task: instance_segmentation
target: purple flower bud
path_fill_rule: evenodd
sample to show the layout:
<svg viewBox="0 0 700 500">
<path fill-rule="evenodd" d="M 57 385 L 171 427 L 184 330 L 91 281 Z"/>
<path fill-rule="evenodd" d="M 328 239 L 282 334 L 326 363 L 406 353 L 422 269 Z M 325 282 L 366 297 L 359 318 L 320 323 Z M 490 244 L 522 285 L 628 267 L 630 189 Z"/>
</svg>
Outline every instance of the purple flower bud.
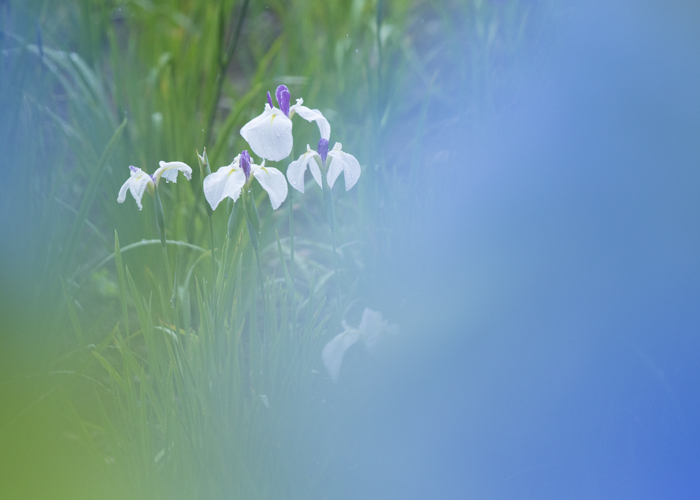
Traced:
<svg viewBox="0 0 700 500">
<path fill-rule="evenodd" d="M 280 85 L 276 90 L 276 98 L 279 105 L 280 110 L 287 116 L 289 116 L 290 102 L 291 95 L 288 89 L 285 85 Z"/>
<path fill-rule="evenodd" d="M 129 166 L 130 171 L 134 173 L 136 173 L 138 169 L 134 166 Z"/>
<path fill-rule="evenodd" d="M 329 142 L 327 139 L 321 138 L 318 145 L 317 151 L 321 157 L 322 161 L 322 162 L 325 166 L 326 159 L 328 154 Z"/>
<path fill-rule="evenodd" d="M 268 103 L 271 109 L 273 106 L 273 104 L 271 98 L 270 92 L 268 90 L 267 95 L 267 97 Z"/>
<path fill-rule="evenodd" d="M 243 150 L 240 155 L 240 165 L 246 177 L 246 181 L 249 179 L 251 171 L 251 159 L 249 154 L 247 150 Z"/>
</svg>

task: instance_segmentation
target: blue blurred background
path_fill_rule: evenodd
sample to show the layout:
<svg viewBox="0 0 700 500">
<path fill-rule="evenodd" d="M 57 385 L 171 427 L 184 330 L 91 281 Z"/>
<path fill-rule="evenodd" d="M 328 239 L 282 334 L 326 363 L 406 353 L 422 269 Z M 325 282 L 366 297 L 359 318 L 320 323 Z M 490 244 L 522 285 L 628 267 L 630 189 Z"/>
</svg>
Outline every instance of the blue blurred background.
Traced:
<svg viewBox="0 0 700 500">
<path fill-rule="evenodd" d="M 433 132 L 426 144 L 434 144 L 432 169 L 438 189 L 435 202 L 421 211 L 426 231 L 418 239 L 418 258 L 405 264 L 420 269 L 419 277 L 407 272 L 391 293 L 422 306 L 401 312 L 402 334 L 386 342 L 384 352 L 370 363 L 360 352 L 350 352 L 339 381 L 343 394 L 336 403 L 353 438 L 337 433 L 343 451 L 334 463 L 338 498 L 613 499 L 696 498 L 700 489 L 700 258 L 700 6 L 695 2 L 616 2 L 573 2 L 555 11 L 543 36 L 547 46 L 532 63 L 514 73 L 502 102 L 514 102 L 485 117 L 479 126 L 467 128 L 453 122 Z M 460 106 L 460 95 L 453 95 L 454 106 Z"/>
</svg>

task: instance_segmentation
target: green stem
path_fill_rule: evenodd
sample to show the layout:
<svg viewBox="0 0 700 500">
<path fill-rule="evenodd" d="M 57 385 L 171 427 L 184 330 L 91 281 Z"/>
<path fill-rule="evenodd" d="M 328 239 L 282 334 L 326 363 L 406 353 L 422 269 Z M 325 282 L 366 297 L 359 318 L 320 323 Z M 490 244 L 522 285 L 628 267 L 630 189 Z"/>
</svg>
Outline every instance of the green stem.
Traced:
<svg viewBox="0 0 700 500">
<path fill-rule="evenodd" d="M 290 290 L 290 294 L 292 314 L 292 327 L 291 329 L 293 337 L 296 337 L 296 329 L 297 315 L 295 291 L 294 272 L 295 263 L 294 250 L 294 238 L 293 215 L 293 189 L 289 189 L 289 216 L 290 238 L 290 276 L 292 289 Z"/>
<path fill-rule="evenodd" d="M 335 276 L 336 288 L 338 307 L 338 319 L 340 323 L 342 320 L 342 306 L 340 284 L 338 274 L 337 253 L 336 249 L 335 236 L 335 231 L 333 230 L 331 231 L 333 252 L 333 257 Z"/>
<path fill-rule="evenodd" d="M 295 264 L 294 251 L 294 236 L 293 213 L 293 189 L 289 189 L 289 216 L 290 238 L 290 275 L 293 285 L 294 283 L 294 268 Z"/>
<path fill-rule="evenodd" d="M 168 254 L 167 249 L 167 245 L 162 245 L 164 257 L 164 260 L 166 271 L 168 283 L 168 288 L 172 293 L 174 290 L 173 286 L 174 287 L 171 270 L 170 270 Z"/>
<path fill-rule="evenodd" d="M 178 288 L 177 283 L 178 259 L 178 253 L 176 252 L 175 256 L 175 260 L 174 279 L 170 276 L 170 272 L 168 272 L 169 280 L 172 284 L 171 304 L 173 309 L 175 329 L 177 335 L 180 331 L 179 322 L 179 304 L 177 292 Z M 166 257 L 166 266 L 169 270 L 169 264 Z M 163 249 L 168 249 L 165 245 Z"/>
<path fill-rule="evenodd" d="M 167 242 L 164 212 L 157 185 L 156 186 L 153 191 L 154 205 L 156 224 L 163 250 L 165 266 L 166 270 L 169 290 L 173 291 L 173 286 L 172 275 L 170 270 L 167 249 Z"/>
<path fill-rule="evenodd" d="M 215 312 L 216 304 L 216 267 L 214 247 L 214 231 L 213 227 L 212 214 L 208 214 L 210 234 L 211 263 L 212 269 L 212 306 L 213 304 L 212 313 L 216 319 L 216 310 Z"/>
<path fill-rule="evenodd" d="M 251 243 L 255 254 L 259 277 L 263 303 L 264 333 L 267 329 L 267 320 L 266 316 L 267 308 L 267 302 L 259 253 L 259 243 L 258 239 L 259 229 L 259 219 L 257 215 L 254 198 L 250 192 L 244 187 L 241 199 L 247 226 Z"/>
<path fill-rule="evenodd" d="M 255 254 L 258 271 L 259 276 L 259 280 L 264 303 L 266 302 L 264 284 L 262 271 L 259 253 L 259 249 L 258 248 L 254 248 L 254 252 Z"/>
<path fill-rule="evenodd" d="M 338 310 L 338 322 L 342 322 L 342 304 L 339 279 L 338 274 L 337 255 L 335 239 L 335 220 L 333 200 L 331 187 L 328 185 L 326 172 L 324 167 L 322 170 L 322 185 L 326 211 L 327 220 L 331 233 L 333 252 L 333 258 L 335 277 L 337 298 Z"/>
<path fill-rule="evenodd" d="M 256 246 L 254 249 L 258 271 L 261 291 L 263 303 L 263 337 L 265 337 L 267 333 L 268 325 L 267 310 L 268 312 L 267 303 L 267 295 L 266 297 L 260 258 L 259 254 L 259 250 Z"/>
</svg>

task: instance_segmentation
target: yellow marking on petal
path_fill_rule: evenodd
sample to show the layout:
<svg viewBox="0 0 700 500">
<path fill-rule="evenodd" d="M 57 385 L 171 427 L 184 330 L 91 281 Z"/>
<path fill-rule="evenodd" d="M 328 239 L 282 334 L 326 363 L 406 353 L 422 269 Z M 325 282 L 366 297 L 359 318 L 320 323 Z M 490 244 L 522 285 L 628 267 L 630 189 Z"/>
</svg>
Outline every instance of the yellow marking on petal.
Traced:
<svg viewBox="0 0 700 500">
<path fill-rule="evenodd" d="M 272 114 L 271 117 L 271 123 L 273 122 L 275 117 L 276 117 L 276 114 Z"/>
</svg>

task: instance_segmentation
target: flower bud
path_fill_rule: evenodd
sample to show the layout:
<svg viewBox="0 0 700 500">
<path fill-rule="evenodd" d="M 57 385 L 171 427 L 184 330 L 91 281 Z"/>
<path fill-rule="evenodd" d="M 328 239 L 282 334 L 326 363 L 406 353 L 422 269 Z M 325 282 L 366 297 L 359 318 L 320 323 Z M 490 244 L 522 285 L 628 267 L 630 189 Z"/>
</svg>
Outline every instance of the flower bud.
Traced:
<svg viewBox="0 0 700 500">
<path fill-rule="evenodd" d="M 319 141 L 317 151 L 321 157 L 322 163 L 325 166 L 328 153 L 329 146 L 329 142 L 327 139 L 321 138 Z"/>
<path fill-rule="evenodd" d="M 203 179 L 211 173 L 211 171 L 206 150 L 206 146 L 203 150 L 203 154 L 199 155 L 198 151 L 196 151 L 201 174 Z"/>
<path fill-rule="evenodd" d="M 291 95 L 288 89 L 285 85 L 280 85 L 276 90 L 276 98 L 279 105 L 279 109 L 285 114 L 289 118 L 290 102 Z"/>
<path fill-rule="evenodd" d="M 251 159 L 249 154 L 247 150 L 243 150 L 240 155 L 240 166 L 244 173 L 246 178 L 246 183 L 249 180 L 251 171 Z"/>
</svg>

